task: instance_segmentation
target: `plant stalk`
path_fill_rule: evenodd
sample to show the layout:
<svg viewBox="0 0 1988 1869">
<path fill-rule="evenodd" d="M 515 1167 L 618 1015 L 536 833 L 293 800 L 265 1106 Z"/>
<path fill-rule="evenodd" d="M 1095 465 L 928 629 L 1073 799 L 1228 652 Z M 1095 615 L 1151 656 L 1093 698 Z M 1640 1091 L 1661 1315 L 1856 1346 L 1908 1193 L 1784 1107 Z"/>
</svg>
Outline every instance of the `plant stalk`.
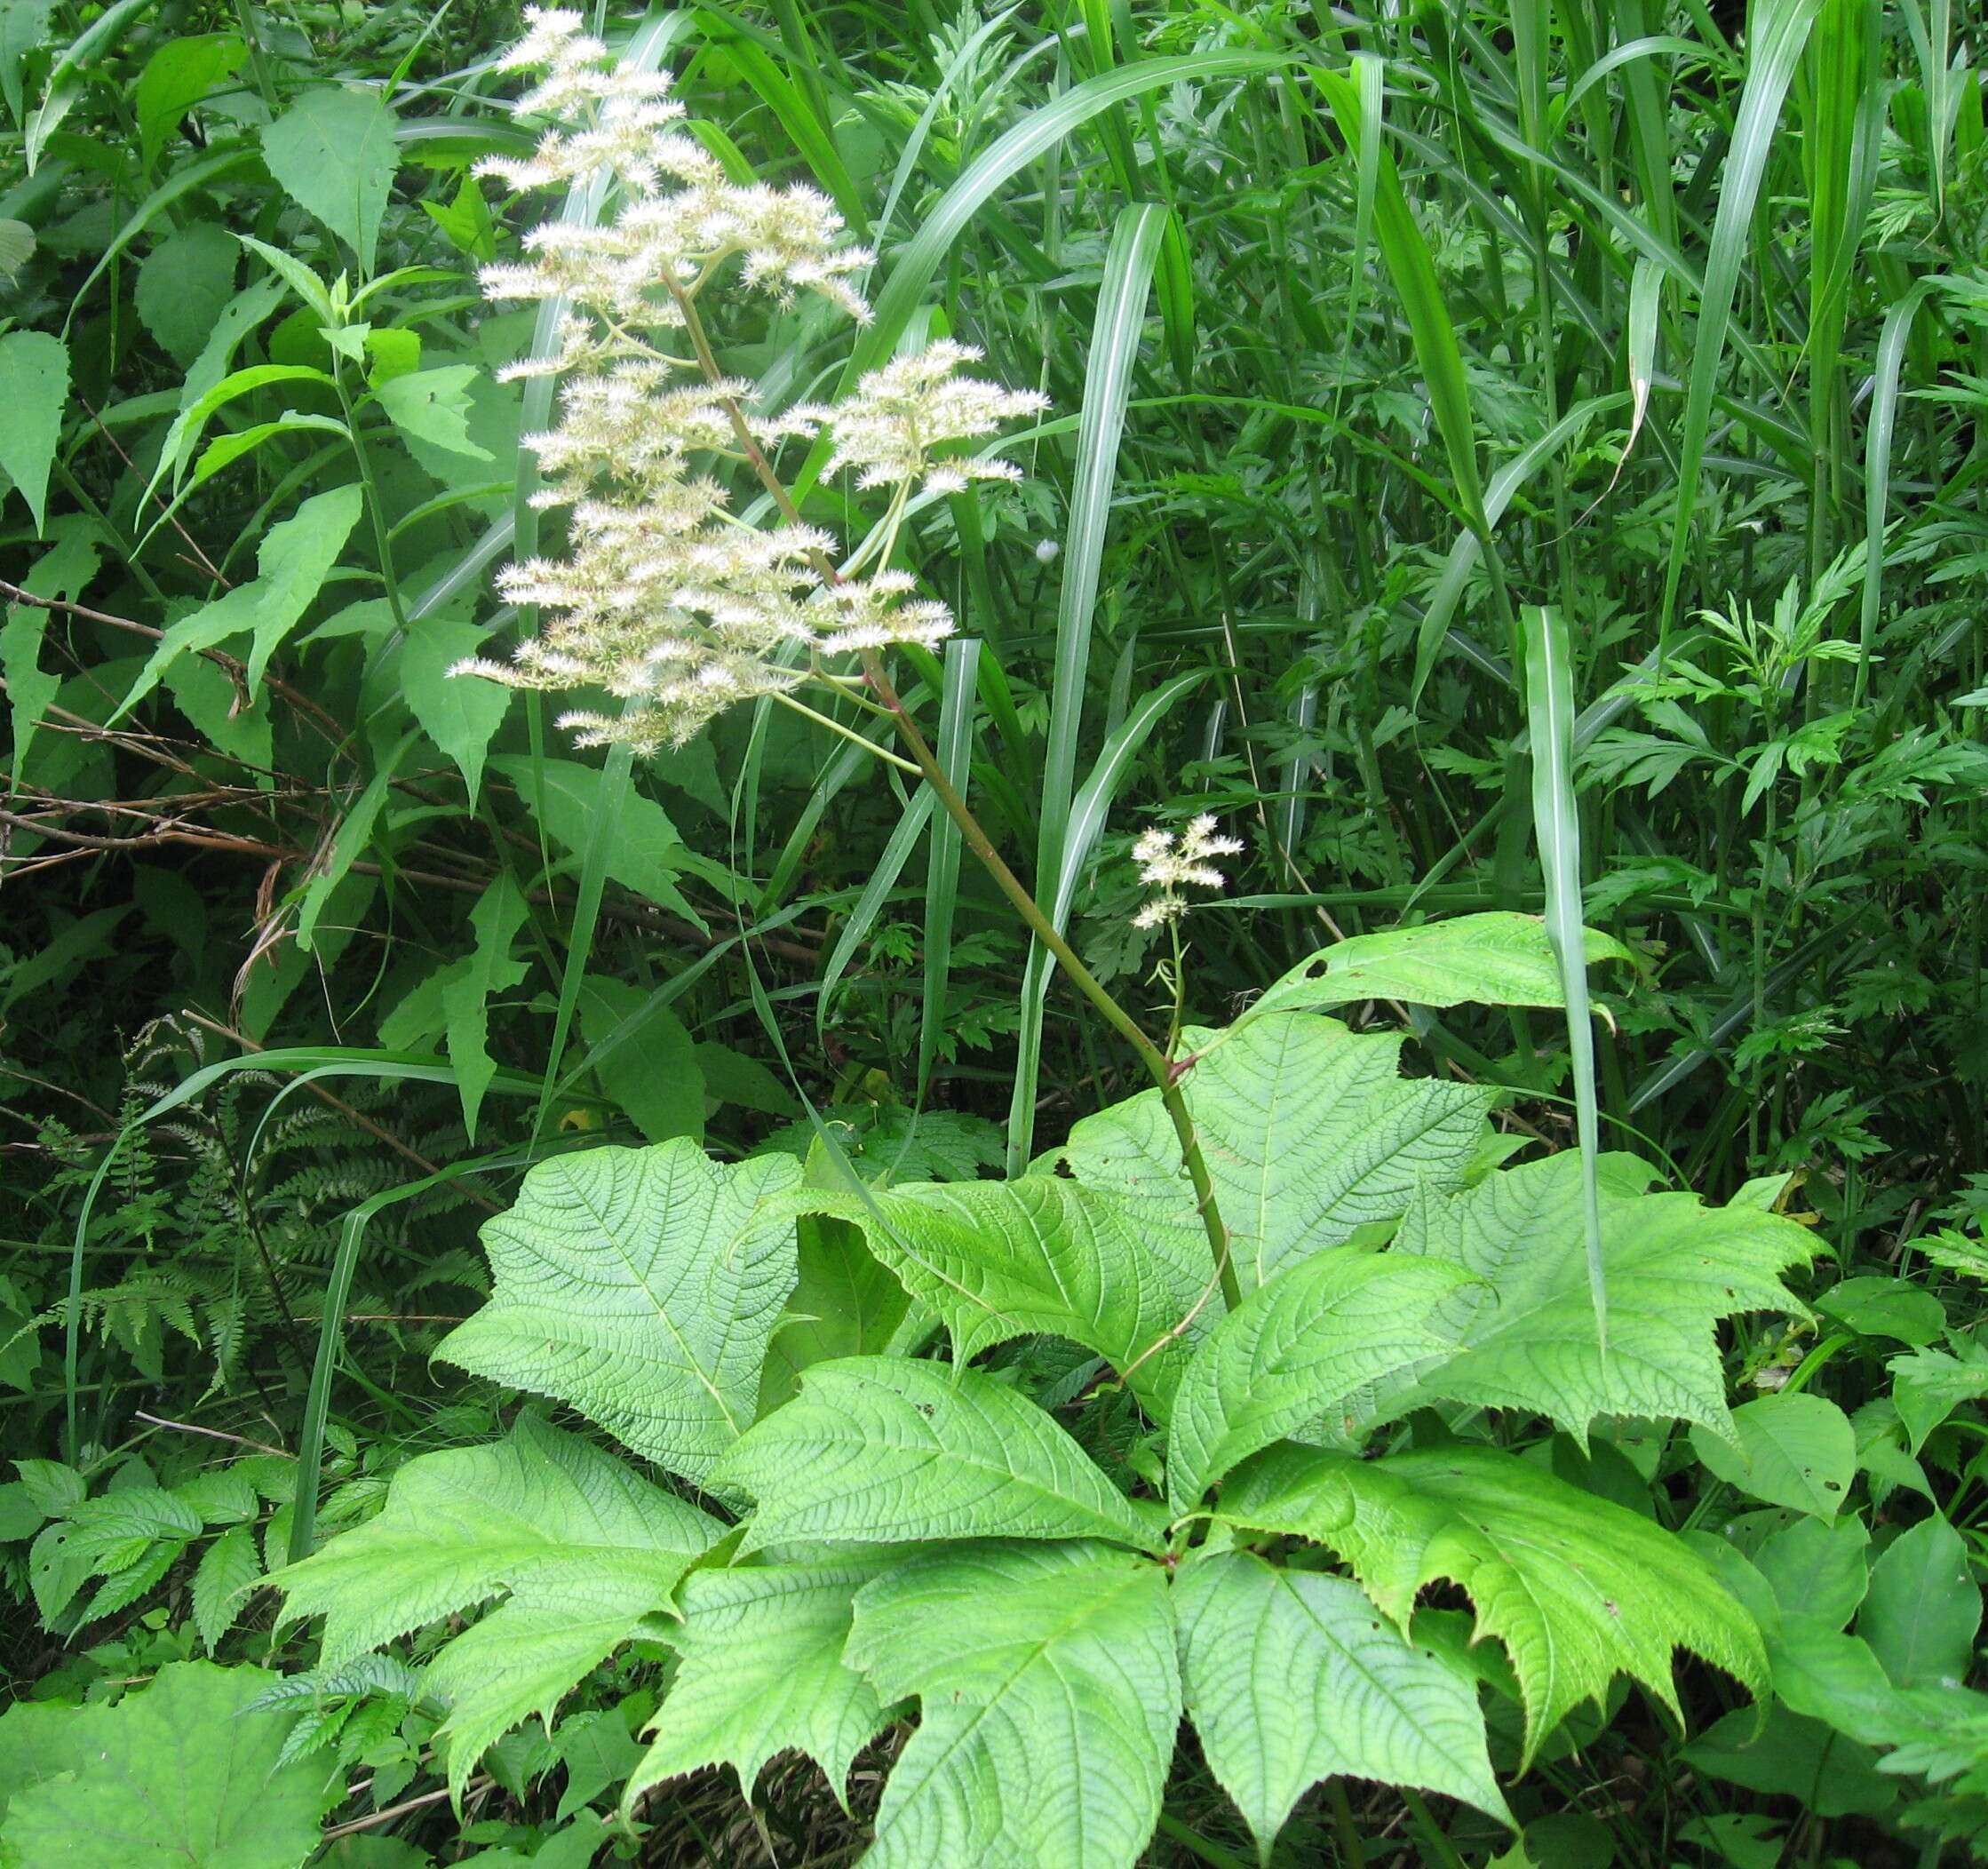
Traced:
<svg viewBox="0 0 1988 1869">
<path fill-rule="evenodd" d="M 1135 1021 L 1097 980 L 999 854 L 970 807 L 951 783 L 900 698 L 879 652 L 866 649 L 860 656 L 866 676 L 886 711 L 892 714 L 907 752 L 972 851 L 1023 921 L 1110 1027 L 1130 1045 L 1156 1086 L 1173 1126 L 1226 1306 L 1233 1311 L 1241 1302 L 1228 1229 L 1222 1221 L 1213 1184 L 1181 1084 L 1183 1069 L 1149 1038 Z M 720 396 L 742 450 L 765 490 L 791 524 L 802 523 L 798 507 L 752 434 L 743 412 L 730 397 Z M 724 377 L 693 299 L 674 283 L 667 287 L 681 315 L 701 370 L 711 386 L 721 383 Z M 823 554 L 813 553 L 816 572 L 829 584 L 839 581 L 839 575 Z"/>
</svg>

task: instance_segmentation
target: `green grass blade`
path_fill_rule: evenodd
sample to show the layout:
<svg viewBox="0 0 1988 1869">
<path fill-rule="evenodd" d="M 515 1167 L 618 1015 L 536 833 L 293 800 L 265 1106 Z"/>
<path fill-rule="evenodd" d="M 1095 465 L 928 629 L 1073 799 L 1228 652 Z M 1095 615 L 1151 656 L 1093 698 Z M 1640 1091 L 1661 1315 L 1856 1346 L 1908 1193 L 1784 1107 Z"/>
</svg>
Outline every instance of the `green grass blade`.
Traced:
<svg viewBox="0 0 1988 1869">
<path fill-rule="evenodd" d="M 1272 72 L 1293 62 L 1287 54 L 1259 51 L 1237 51 L 1148 60 L 1089 79 L 1030 113 L 981 153 L 942 196 L 899 258 L 875 304 L 875 316 L 858 341 L 840 383 L 842 391 L 891 354 L 959 235 L 1007 181 L 1091 119 L 1121 101 L 1181 83 L 1197 84 Z M 829 444 L 818 442 L 797 483 L 797 496 L 813 484 L 829 456 Z"/>
<path fill-rule="evenodd" d="M 1176 701 L 1215 672 L 1198 668 L 1176 677 L 1137 703 L 1107 740 L 1085 783 L 1073 800 L 1053 894 L 1042 904 L 1058 932 L 1066 934 L 1079 882 L 1136 753 Z M 1033 1032 L 1035 1050 L 1026 1076 L 1018 1070 L 1011 1103 L 1007 1173 L 1022 1173 L 1033 1149 L 1035 1086 L 1038 1073 L 1043 1012 L 1054 963 L 1046 949 L 1032 948 L 1021 988 L 1024 1032 Z"/>
<path fill-rule="evenodd" d="M 1483 509 L 1487 528 L 1496 529 L 1517 491 L 1597 416 L 1620 406 L 1629 396 L 1619 393 L 1580 402 L 1492 474 L 1484 495 Z M 1456 537 L 1418 630 L 1416 664 L 1411 688 L 1411 707 L 1419 704 L 1427 680 L 1447 639 L 1450 624 L 1484 548 L 1478 534 L 1467 529 Z"/>
<path fill-rule="evenodd" d="M 626 744 L 610 746 L 601 774 L 600 806 L 589 828 L 570 923 L 565 934 L 567 945 L 553 1033 L 530 1136 L 536 1144 L 550 1113 L 582 985 L 592 951 L 607 879 L 607 863 L 613 844 L 617 803 L 632 784 L 632 751 Z"/>
<path fill-rule="evenodd" d="M 1116 220 L 1101 277 L 1088 356 L 1062 574 L 1050 697 L 1051 706 L 1042 781 L 1035 887 L 1038 897 L 1064 873 L 1101 566 L 1111 512 L 1133 367 L 1140 353 L 1149 298 L 1169 217 L 1167 209 L 1150 204 L 1124 210 Z M 1032 942 L 1022 989 L 1010 1149 L 1012 1161 L 1028 1159 L 1039 1070 L 1047 957 Z"/>
<path fill-rule="evenodd" d="M 1861 708 L 1866 694 L 1874 652 L 1883 569 L 1886 512 L 1889 504 L 1891 457 L 1903 360 L 1912 322 L 1929 289 L 1924 282 L 1889 310 L 1878 342 L 1865 451 L 1865 561 L 1862 583 L 1858 651 L 1852 708 Z"/>
<path fill-rule="evenodd" d="M 1781 107 L 1822 0 L 1761 0 L 1750 20 L 1748 68 L 1723 170 L 1692 355 L 1682 432 L 1672 544 L 1658 623 L 1659 643 L 1667 640 L 1690 546 L 1716 386 L 1753 216 Z"/>
<path fill-rule="evenodd" d="M 916 1104 L 924 1107 L 944 1017 L 952 958 L 952 935 L 958 903 L 962 839 L 959 828 L 948 813 L 938 814 L 929 842 L 923 948 L 924 974 Z M 968 797 L 980 644 L 976 638 L 957 638 L 947 643 L 939 725 L 934 751 L 950 783 L 963 798 Z"/>
<path fill-rule="evenodd" d="M 826 1014 L 832 994 L 863 941 L 868 937 L 934 813 L 934 797 L 929 790 L 921 787 L 907 802 L 896 825 L 826 959 L 819 978 L 816 1000 L 816 1038 L 825 1043 Z"/>
<path fill-rule="evenodd" d="M 1607 1303 L 1598 1197 L 1598 1102 L 1582 911 L 1579 824 L 1571 771 L 1574 715 L 1571 646 L 1565 619 L 1555 610 L 1528 605 L 1522 618 L 1527 661 L 1527 712 L 1531 749 L 1535 832 L 1546 884 L 1547 929 L 1559 965 L 1564 993 L 1582 1166 L 1589 1290 L 1602 1354 L 1607 1356 Z"/>
<path fill-rule="evenodd" d="M 389 1206 L 417 1197 L 468 1173 L 528 1166 L 541 1153 L 528 1149 L 497 1153 L 452 1165 L 417 1181 L 381 1190 L 346 1213 L 326 1291 L 317 1346 L 299 1429 L 288 1562 L 296 1564 L 310 1555 L 314 1541 L 331 1386 L 343 1343 L 343 1324 L 359 1255 L 370 1221 Z"/>
<path fill-rule="evenodd" d="M 1381 252 L 1406 317 L 1436 424 L 1443 443 L 1459 505 L 1481 537 L 1488 537 L 1468 387 L 1458 338 L 1427 240 L 1410 209 L 1393 156 L 1383 146 L 1374 152 L 1375 230 Z M 1359 91 L 1339 74 L 1319 68 L 1308 69 L 1324 93 L 1343 135 L 1355 149 L 1362 149 L 1367 113 Z"/>
</svg>

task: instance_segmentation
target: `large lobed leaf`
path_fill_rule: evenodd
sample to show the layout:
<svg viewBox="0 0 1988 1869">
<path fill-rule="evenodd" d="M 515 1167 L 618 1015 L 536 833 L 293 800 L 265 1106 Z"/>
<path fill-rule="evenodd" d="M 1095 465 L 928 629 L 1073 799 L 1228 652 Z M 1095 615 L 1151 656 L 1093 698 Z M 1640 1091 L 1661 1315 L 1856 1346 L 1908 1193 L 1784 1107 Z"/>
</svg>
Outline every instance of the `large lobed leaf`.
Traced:
<svg viewBox="0 0 1988 1869">
<path fill-rule="evenodd" d="M 331 1666 L 404 1634 L 507 1592 L 510 1598 L 443 1650 L 430 1671 L 429 1684 L 454 1706 L 441 1735 L 457 1791 L 488 1744 L 531 1712 L 549 1715 L 561 1696 L 632 1634 L 643 1616 L 664 1607 L 682 1574 L 726 1530 L 700 1510 L 640 1477 L 617 1458 L 527 1414 L 506 1441 L 419 1457 L 396 1474 L 380 1514 L 271 1579 L 286 1593 L 286 1617 L 325 1616 L 322 1662 Z"/>
<path fill-rule="evenodd" d="M 1043 1411 L 1007 1385 L 970 1369 L 953 1372 L 929 1362 L 875 1356 L 815 1364 L 802 1375 L 800 1396 L 751 1429 L 720 1463 L 713 1478 L 754 1495 L 759 1506 L 746 1530 L 744 1549 L 798 1540 L 923 1541 L 957 1538 L 1101 1539 L 1156 1549 L 1165 1542 L 1165 1516 L 1121 1496 L 1078 1444 Z"/>
<path fill-rule="evenodd" d="M 918 1185 L 861 1197 L 827 1193 L 809 1197 L 817 1211 L 838 1214 L 861 1228 L 872 1251 L 913 1296 L 931 1307 L 946 1325 L 962 1362 L 1014 1337 L 1041 1332 L 1066 1337 L 1090 1348 L 1123 1372 L 1141 1404 L 1161 1420 L 1193 1343 L 1220 1315 L 1205 1304 L 1211 1271 L 1205 1232 L 1190 1214 L 1153 1215 L 1148 1206 L 1053 1175 L 1032 1174 L 1014 1181 Z"/>
<path fill-rule="evenodd" d="M 280 1762 L 290 1719 L 250 1707 L 276 1678 L 260 1669 L 191 1661 L 166 1665 L 148 1686 L 111 1706 L 13 1707 L 0 1722 L 0 1863 L 12 1869 L 59 1863 L 82 1869 L 169 1869 L 195 1864 L 205 1869 L 294 1869 L 317 1850 L 325 1773 L 317 1761 Z"/>
<path fill-rule="evenodd" d="M 650 1725 L 651 1746 L 628 1779 L 622 1799 L 624 1810 L 654 1785 L 719 1762 L 731 1763 L 748 1799 L 767 1761 L 785 1751 L 800 1750 L 819 1764 L 840 1801 L 853 1758 L 894 1716 L 866 1678 L 845 1662 L 855 1592 L 878 1577 L 892 1559 L 856 1555 L 821 1563 L 694 1571 L 679 1596 L 681 1619 L 667 1635 L 680 1661 L 662 1706 Z"/>
<path fill-rule="evenodd" d="M 886 1699 L 920 1698 L 920 1724 L 901 1754 L 886 1789 L 865 1869 L 927 1869 L 953 1863 L 988 1869 L 1130 1869 L 1156 1826 L 1182 1706 L 1174 1624 L 1165 1572 L 1149 1561 L 1101 1545 L 968 1545 L 933 1553 L 874 1581 L 858 1594 L 848 1656 Z"/>
<path fill-rule="evenodd" d="M 640 1582 L 659 1607 L 688 1565 L 723 1533 L 722 1525 L 684 1500 L 642 1479 L 614 1456 L 528 1413 L 505 1441 L 421 1456 L 396 1473 L 379 1514 L 270 1579 L 286 1593 L 288 1617 L 325 1616 L 321 1660 L 330 1666 L 510 1588 L 612 1575 Z"/>
<path fill-rule="evenodd" d="M 1525 1762 L 1563 1716 L 1582 1701 L 1599 1700 L 1618 1672 L 1630 1674 L 1680 1719 L 1673 1678 L 1673 1651 L 1682 1647 L 1723 1668 L 1759 1698 L 1768 1683 L 1760 1630 L 1706 1561 L 1681 1539 L 1630 1510 L 1574 1488 L 1525 1461 L 1486 1447 L 1458 1446 L 1407 1451 L 1375 1462 L 1292 1446 L 1273 1448 L 1240 1470 L 1223 1492 L 1218 1516 L 1238 1528 L 1309 1538 L 1342 1557 L 1383 1613 L 1405 1631 L 1420 1588 L 1441 1579 L 1459 1586 L 1475 1603 L 1477 1635 L 1499 1638 L 1513 1661 L 1525 1714 Z"/>
<path fill-rule="evenodd" d="M 1334 1020 L 1298 1012 L 1264 1017 L 1224 1035 L 1193 1028 L 1184 1036 L 1187 1051 L 1202 1054 L 1182 1082 L 1228 1229 L 1241 1288 L 1253 1290 L 1285 1264 L 1348 1240 L 1362 1226 L 1397 1220 L 1419 1189 L 1459 1189 L 1483 1141 L 1491 1094 L 1477 1087 L 1400 1077 L 1401 1035 L 1354 1033 Z M 1172 1125 L 1157 1091 L 1149 1091 L 1077 1123 L 1058 1157 L 1085 1187 L 1116 1190 L 1141 1213 L 1143 1227 L 1203 1237 Z"/>
<path fill-rule="evenodd" d="M 1384 1622 L 1363 1592 L 1343 1579 L 1276 1566 L 1244 1552 L 1196 1555 L 1181 1569 L 1173 1588 L 1187 1702 L 1210 1768 L 1247 1819 L 1265 1859 L 1298 1797 L 1323 1777 L 1347 1775 L 1455 1796 L 1508 1823 L 1511 1817 L 1493 1778 L 1474 1682 Z"/>
<path fill-rule="evenodd" d="M 1244 1300 L 1197 1349 L 1176 1395 L 1167 1454 L 1168 1495 L 1177 1509 L 1188 1510 L 1221 1475 L 1249 1455 L 1321 1420 L 1356 1392 L 1449 1352 L 1455 1341 L 1433 1323 L 1445 1299 L 1471 1276 L 1458 1267 L 1403 1256 L 1342 1253 L 1317 1256 L 1289 1267 Z"/>
<path fill-rule="evenodd" d="M 1421 1375 L 1419 1388 L 1391 1398 L 1394 1412 L 1437 1398 L 1543 1412 L 1582 1439 L 1597 1414 L 1683 1418 L 1730 1439 L 1732 1432 L 1714 1327 L 1722 1318 L 1745 1311 L 1804 1312 L 1778 1275 L 1810 1256 L 1814 1243 L 1801 1226 L 1745 1202 L 1708 1208 L 1690 1194 L 1648 1194 L 1654 1170 L 1626 1155 L 1600 1160 L 1602 1235 L 1610 1305 L 1606 1356 L 1598 1339 L 1588 1281 L 1579 1155 L 1572 1150 L 1491 1175 L 1475 1188 L 1454 1193 L 1426 1191 L 1409 1206 L 1393 1251 L 1449 1261 L 1476 1276 L 1446 1301 L 1440 1322 L 1453 1330 L 1461 1348 Z"/>
<path fill-rule="evenodd" d="M 540 1163 L 527 1176 L 516 1204 L 481 1229 L 496 1284 L 489 1303 L 443 1340 L 436 1354 L 478 1374 L 569 1402 L 636 1451 L 697 1483 L 752 1420 L 767 1342 L 796 1276 L 791 1208 L 777 1198 L 799 1180 L 799 1164 L 782 1156 L 720 1166 L 686 1138 L 640 1149 L 602 1149 Z"/>
</svg>

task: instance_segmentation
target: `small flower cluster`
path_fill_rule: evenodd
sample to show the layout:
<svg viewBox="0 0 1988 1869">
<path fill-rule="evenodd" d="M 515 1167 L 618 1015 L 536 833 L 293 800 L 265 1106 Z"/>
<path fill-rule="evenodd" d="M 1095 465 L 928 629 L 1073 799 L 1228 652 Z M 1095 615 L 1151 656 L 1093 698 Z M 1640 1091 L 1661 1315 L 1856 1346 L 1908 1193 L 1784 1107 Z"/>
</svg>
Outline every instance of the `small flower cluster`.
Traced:
<svg viewBox="0 0 1988 1869">
<path fill-rule="evenodd" d="M 955 376 L 959 365 L 981 360 L 980 349 L 942 339 L 863 378 L 851 399 L 834 408 L 807 407 L 794 413 L 829 429 L 835 448 L 828 471 L 854 467 L 861 489 L 890 484 L 916 484 L 925 492 L 960 493 L 974 480 L 1018 480 L 1021 470 L 1006 459 L 935 453 L 942 444 L 994 434 L 1004 421 L 1044 411 L 1048 400 L 1037 393 L 1008 390 L 981 379 Z"/>
<path fill-rule="evenodd" d="M 806 290 L 864 322 L 871 314 L 851 280 L 872 265 L 826 198 L 804 187 L 738 186 L 688 133 L 666 76 L 616 65 L 574 11 L 527 8 L 528 35 L 502 64 L 545 71 L 517 108 L 556 120 L 528 158 L 485 160 L 477 171 L 518 187 L 614 186 L 620 207 L 611 221 L 553 220 L 526 236 L 526 263 L 486 268 L 482 284 L 491 298 L 559 302 L 558 345 L 506 376 L 564 375 L 557 427 L 525 437 L 545 479 L 533 504 L 571 508 L 568 555 L 515 563 L 498 576 L 503 596 L 545 612 L 542 634 L 521 643 L 509 664 L 473 658 L 452 672 L 540 690 L 605 689 L 622 712 L 575 711 L 561 719 L 583 745 L 624 742 L 645 754 L 683 743 L 731 704 L 797 688 L 818 660 L 903 643 L 935 644 L 952 632 L 952 615 L 888 561 L 908 496 L 958 491 L 974 481 L 1018 477 L 1012 464 L 956 451 L 1046 406 L 1045 399 L 958 374 L 980 352 L 946 340 L 866 374 L 841 404 L 799 407 L 769 419 L 749 413 L 751 385 L 696 374 L 697 364 L 657 347 L 657 332 L 684 331 L 704 360 L 697 295 L 733 260 L 738 286 L 787 305 Z M 709 465 L 826 431 L 834 448 L 831 469 L 853 468 L 860 488 L 893 487 L 890 517 L 853 563 L 874 563 L 864 575 L 836 575 L 830 536 L 798 522 L 759 528 L 736 517 Z"/>
<path fill-rule="evenodd" d="M 1216 834 L 1216 818 L 1210 813 L 1193 817 L 1180 835 L 1157 828 L 1149 829 L 1134 842 L 1133 855 L 1143 882 L 1158 892 L 1135 914 L 1133 926 L 1143 930 L 1157 927 L 1180 919 L 1189 905 L 1183 893 L 1188 887 L 1215 891 L 1225 887 L 1225 877 L 1211 860 L 1216 856 L 1239 855 L 1244 847 L 1239 839 Z"/>
</svg>

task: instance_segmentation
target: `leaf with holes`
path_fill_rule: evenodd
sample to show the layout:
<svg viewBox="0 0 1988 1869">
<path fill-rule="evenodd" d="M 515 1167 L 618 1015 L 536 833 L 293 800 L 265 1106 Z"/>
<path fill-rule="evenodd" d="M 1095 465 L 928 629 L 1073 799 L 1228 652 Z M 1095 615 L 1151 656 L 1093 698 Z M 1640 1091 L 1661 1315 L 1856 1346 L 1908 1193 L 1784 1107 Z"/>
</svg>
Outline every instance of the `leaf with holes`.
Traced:
<svg viewBox="0 0 1988 1869">
<path fill-rule="evenodd" d="M 1498 911 L 1345 939 L 1320 951 L 1278 978 L 1236 1022 L 1238 1028 L 1275 1012 L 1323 1009 L 1372 1000 L 1396 1000 L 1419 1006 L 1447 1007 L 1467 1003 L 1548 1008 L 1563 1007 L 1566 999 L 1559 965 L 1541 918 Z M 1588 964 L 1634 959 L 1628 950 L 1603 933 L 1583 930 Z"/>
<path fill-rule="evenodd" d="M 1832 1521 L 1841 1508 L 1857 1470 L 1856 1436 L 1848 1417 L 1834 1404 L 1804 1390 L 1768 1396 L 1741 1406 L 1730 1417 L 1734 1438 L 1730 1443 L 1694 1426 L 1691 1436 L 1693 1450 L 1713 1475 L 1755 1499 Z"/>
<path fill-rule="evenodd" d="M 481 1235 L 496 1281 L 490 1301 L 444 1340 L 435 1354 L 475 1373 L 569 1403 L 638 1452 L 697 1483 L 751 1421 L 767 1343 L 796 1276 L 791 1209 L 777 1198 L 799 1181 L 799 1164 L 776 1156 L 719 1166 L 682 1139 L 641 1149 L 600 1149 L 542 1163 L 531 1169 L 512 1209 L 485 1223 Z"/>
</svg>

